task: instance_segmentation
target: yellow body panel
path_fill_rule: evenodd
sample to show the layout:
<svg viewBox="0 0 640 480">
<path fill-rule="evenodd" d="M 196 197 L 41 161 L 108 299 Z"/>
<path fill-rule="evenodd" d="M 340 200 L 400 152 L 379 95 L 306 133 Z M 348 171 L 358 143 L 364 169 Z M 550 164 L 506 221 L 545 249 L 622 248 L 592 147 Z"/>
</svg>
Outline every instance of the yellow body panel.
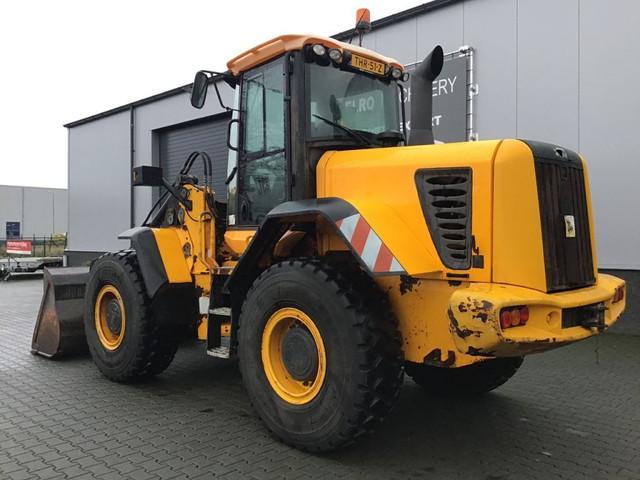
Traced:
<svg viewBox="0 0 640 480">
<path fill-rule="evenodd" d="M 613 304 L 611 300 L 617 287 L 624 285 L 623 280 L 601 273 L 595 286 L 582 289 L 552 294 L 543 293 L 532 289 L 509 285 L 464 282 L 458 285 L 438 280 L 404 280 L 397 276 L 377 278 L 378 283 L 389 296 L 402 338 L 405 360 L 433 365 L 459 367 L 497 356 L 518 356 L 551 349 L 592 336 L 599 332 L 581 327 L 561 328 L 562 309 L 602 302 L 608 309 L 605 314 L 605 323 L 608 329 L 619 317 L 625 308 L 624 300 Z M 524 305 L 529 306 L 530 316 L 527 325 L 502 330 L 498 321 L 501 308 Z"/>
<path fill-rule="evenodd" d="M 211 286 L 211 270 L 217 266 L 215 246 L 216 245 L 214 219 L 205 203 L 205 197 L 203 188 L 190 185 L 183 186 L 188 192 L 188 198 L 193 203 L 191 213 L 183 212 L 183 225 L 157 228 L 152 229 L 167 276 L 169 284 L 184 283 L 194 283 L 201 296 L 209 297 Z M 197 330 L 199 339 L 207 339 L 207 314 L 200 316 Z"/>
<path fill-rule="evenodd" d="M 595 226 L 593 214 L 589 175 L 586 161 L 580 156 L 582 162 L 585 185 L 586 200 L 587 202 L 588 217 L 590 228 L 590 236 L 592 253 L 594 272 L 597 278 L 598 270 L 596 237 L 595 232 Z"/>
<path fill-rule="evenodd" d="M 604 302 L 607 309 L 605 320 L 607 328 L 618 319 L 624 308 L 624 301 L 613 304 L 612 299 L 617 288 L 624 285 L 623 281 L 607 275 L 599 275 L 595 286 L 561 293 L 546 294 L 547 289 L 534 156 L 526 143 L 514 140 L 330 152 L 322 156 L 317 169 L 317 197 L 338 197 L 351 203 L 365 219 L 407 272 L 406 276 L 376 277 L 377 282 L 388 295 L 402 335 L 405 360 L 447 367 L 460 367 L 495 356 L 518 356 L 553 348 L 594 335 L 598 330 L 581 327 L 561 328 L 562 309 Z M 415 183 L 415 174 L 421 168 L 472 167 L 472 233 L 478 253 L 484 257 L 484 267 L 453 271 L 443 265 L 429 233 Z M 527 325 L 501 331 L 499 316 L 502 307 L 526 304 L 530 310 L 530 319 Z M 322 243 L 323 251 L 336 250 L 339 240 L 335 235 L 325 234 Z M 593 252 L 595 248 L 589 188 L 585 168 L 585 176 Z"/>
<path fill-rule="evenodd" d="M 477 362 L 480 358 L 466 355 L 458 351 L 450 331 L 447 313 L 451 295 L 461 286 L 454 286 L 445 281 L 424 279 L 411 282 L 404 280 L 397 276 L 387 276 L 376 279 L 378 283 L 387 294 L 395 314 L 402 339 L 405 360 L 417 363 L 423 363 L 428 356 L 431 364 L 436 365 L 438 361 L 446 362 L 448 358 L 455 358 L 455 363 L 449 366 L 462 366 Z"/>
<path fill-rule="evenodd" d="M 561 328 L 562 309 L 603 302 L 606 307 L 605 327 L 612 325 L 624 310 L 624 301 L 612 303 L 616 289 L 625 285 L 623 281 L 607 275 L 599 275 L 595 286 L 559 293 L 547 294 L 539 206 L 534 158 L 526 144 L 516 140 L 495 141 L 408 147 L 382 148 L 326 152 L 317 165 L 317 197 L 340 197 L 355 207 L 406 271 L 406 275 L 376 276 L 376 281 L 389 297 L 402 336 L 404 356 L 407 361 L 445 367 L 463 367 L 490 357 L 518 356 L 550 349 L 594 335 L 598 330 L 581 327 Z M 256 234 L 257 229 L 228 229 L 225 234 L 221 257 L 216 256 L 214 220 L 206 207 L 202 190 L 186 185 L 194 205 L 191 215 L 184 215 L 184 225 L 153 229 L 170 283 L 193 282 L 202 296 L 210 296 L 211 275 L 219 257 L 223 267 L 233 267 Z M 471 231 L 474 241 L 474 254 L 483 256 L 483 264 L 463 271 L 445 267 L 431 238 L 416 186 L 416 172 L 422 169 L 467 167 L 472 169 L 472 216 Z M 319 255 L 348 248 L 332 226 L 321 219 L 317 226 Z M 526 305 L 531 313 L 527 324 L 502 331 L 498 320 L 503 307 Z M 302 232 L 287 232 L 275 247 L 275 256 L 284 259 L 303 236 Z M 207 315 L 202 315 L 198 324 L 198 339 L 207 339 Z M 585 167 L 586 190 L 593 250 L 595 246 L 589 189 Z"/>
<path fill-rule="evenodd" d="M 624 285 L 624 281 L 609 275 L 599 274 L 596 285 L 590 287 L 552 294 L 547 294 L 531 289 L 507 285 L 476 283 L 464 288 L 456 290 L 451 297 L 449 309 L 450 326 L 452 335 L 459 352 L 473 355 L 514 356 L 542 351 L 587 338 L 599 332 L 594 328 L 588 329 L 581 326 L 562 328 L 562 310 L 569 308 L 603 302 L 606 308 L 604 320 L 607 328 L 617 320 L 624 310 L 625 300 L 611 303 L 616 289 Z M 526 305 L 529 309 L 529 319 L 526 325 L 511 328 L 503 330 L 500 326 L 499 315 L 503 307 Z"/>
<path fill-rule="evenodd" d="M 215 258 L 215 231 L 213 218 L 205 204 L 204 191 L 191 185 L 187 185 L 183 187 L 188 193 L 188 197 L 192 204 L 192 213 L 183 213 L 184 223 L 180 226 L 165 227 L 152 229 L 167 275 L 169 283 L 183 283 L 192 281 L 191 275 L 197 276 L 204 275 L 208 279 L 211 269 L 217 265 Z M 210 287 L 208 281 L 203 281 L 201 286 L 206 286 L 206 293 Z M 193 212 L 200 212 L 195 218 Z"/>
<path fill-rule="evenodd" d="M 535 169 L 532 152 L 526 144 L 516 140 L 504 140 L 495 158 L 493 229 L 493 282 L 525 286 L 542 291 L 546 291 L 546 278 Z"/>
<path fill-rule="evenodd" d="M 257 229 L 246 229 L 236 230 L 228 229 L 223 236 L 226 244 L 236 256 L 240 256 L 249 244 L 256 233 Z"/>
<path fill-rule="evenodd" d="M 424 168 L 473 167 L 472 219 L 472 230 L 480 256 L 484 256 L 484 267 L 462 272 L 470 274 L 468 279 L 478 281 L 491 281 L 490 272 L 492 249 L 492 233 L 491 228 L 492 206 L 493 160 L 500 141 L 473 142 L 439 145 L 329 152 L 322 157 L 317 168 L 317 197 L 338 197 L 351 203 L 366 220 L 391 251 L 408 274 L 419 277 L 446 278 L 446 273 L 461 273 L 444 266 L 431 239 L 420 203 L 414 177 L 417 170 Z"/>
<path fill-rule="evenodd" d="M 183 252 L 183 237 L 181 230 L 177 228 L 154 228 L 153 232 L 168 279 L 169 283 L 187 283 L 192 281 L 191 272 L 189 268 Z"/>
<path fill-rule="evenodd" d="M 534 159 L 531 151 L 527 145 L 518 140 L 503 140 L 495 159 L 494 171 L 493 226 L 493 282 L 530 287 L 544 292 L 547 288 L 541 222 Z M 597 275 L 596 243 L 587 166 L 582 158 L 586 197 L 590 229 L 590 236 L 594 270 L 594 275 Z M 553 214 L 553 212 L 543 212 L 543 214 Z"/>
</svg>

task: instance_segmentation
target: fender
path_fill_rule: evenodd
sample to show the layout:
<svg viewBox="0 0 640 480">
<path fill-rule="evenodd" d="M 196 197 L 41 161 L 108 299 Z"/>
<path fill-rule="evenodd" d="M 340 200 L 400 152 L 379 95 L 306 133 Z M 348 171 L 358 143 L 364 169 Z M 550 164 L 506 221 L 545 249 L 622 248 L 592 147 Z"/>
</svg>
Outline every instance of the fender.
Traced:
<svg viewBox="0 0 640 480">
<path fill-rule="evenodd" d="M 317 167 L 317 197 L 339 197 L 349 202 L 363 215 L 411 277 L 442 279 L 461 277 L 474 281 L 491 282 L 493 243 L 493 183 L 494 161 L 501 144 L 501 140 L 489 141 L 332 151 L 326 152 L 319 161 Z M 425 199 L 419 185 L 427 181 L 420 172 L 427 170 L 435 171 L 439 169 L 471 169 L 464 205 L 469 209 L 465 217 L 466 228 L 463 240 L 455 232 L 453 241 L 461 242 L 452 248 L 438 240 L 446 234 L 452 237 L 446 217 L 436 230 L 429 226 L 422 204 Z M 454 250 L 459 250 L 461 243 L 465 248 L 464 258 L 471 259 L 471 265 L 463 264 L 457 253 L 455 258 L 458 263 L 443 261 L 442 251 L 449 257 Z M 457 201 L 453 204 L 438 201 L 431 210 L 436 213 L 445 213 L 441 208 L 461 208 Z M 439 189 L 435 187 L 426 190 L 430 197 L 427 202 L 437 201 L 430 193 Z M 438 245 L 445 245 L 445 249 L 438 250 Z"/>
<path fill-rule="evenodd" d="M 148 296 L 153 299 L 158 291 L 169 284 L 191 284 L 192 279 L 183 256 L 179 240 L 174 232 L 168 228 L 156 229 L 145 227 L 136 227 L 119 234 L 118 239 L 129 239 L 132 247 L 136 252 L 138 262 Z"/>
<path fill-rule="evenodd" d="M 384 275 L 397 275 L 404 274 L 405 270 L 365 219 L 352 204 L 339 198 L 330 197 L 286 202 L 276 207 L 270 211 L 233 271 L 226 284 L 226 290 L 234 297 L 243 298 L 253 280 L 259 273 L 259 266 L 264 256 L 270 254 L 281 237 L 293 224 L 315 222 L 318 218 L 322 218 L 335 227 L 335 231 L 345 242 L 354 256 L 371 276 Z"/>
</svg>

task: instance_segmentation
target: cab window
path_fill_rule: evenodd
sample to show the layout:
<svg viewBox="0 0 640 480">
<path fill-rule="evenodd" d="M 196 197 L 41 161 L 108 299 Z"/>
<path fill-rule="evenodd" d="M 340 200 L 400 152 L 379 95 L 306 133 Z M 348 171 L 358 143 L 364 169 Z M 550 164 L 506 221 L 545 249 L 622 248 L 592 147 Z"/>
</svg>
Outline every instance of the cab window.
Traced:
<svg viewBox="0 0 640 480">
<path fill-rule="evenodd" d="M 281 59 L 246 73 L 243 79 L 242 90 L 243 145 L 239 164 L 238 191 L 238 223 L 246 225 L 259 225 L 270 210 L 286 200 L 285 135 L 285 106 L 284 97 L 285 77 L 283 63 Z"/>
</svg>

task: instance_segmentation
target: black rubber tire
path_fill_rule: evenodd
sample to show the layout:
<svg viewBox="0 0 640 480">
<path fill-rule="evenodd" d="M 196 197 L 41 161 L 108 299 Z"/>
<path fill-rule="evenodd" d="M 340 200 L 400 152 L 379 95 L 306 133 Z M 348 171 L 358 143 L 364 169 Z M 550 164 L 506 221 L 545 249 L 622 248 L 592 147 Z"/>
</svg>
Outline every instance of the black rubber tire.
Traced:
<svg viewBox="0 0 640 480">
<path fill-rule="evenodd" d="M 84 324 L 87 343 L 94 362 L 100 371 L 109 379 L 119 382 L 129 382 L 161 373 L 170 365 L 178 348 L 179 336 L 169 327 L 162 327 L 157 324 L 151 312 L 150 300 L 145 292 L 145 288 L 138 265 L 136 254 L 134 250 L 124 250 L 119 252 L 104 254 L 92 264 L 85 294 Z M 117 289 L 122 297 L 126 314 L 126 326 L 123 341 L 117 349 L 111 351 L 104 348 L 97 335 L 94 319 L 94 305 L 100 289 L 107 284 L 111 284 Z"/>
<path fill-rule="evenodd" d="M 523 362 L 523 357 L 511 357 L 507 358 L 499 358 L 487 360 L 467 366 L 458 368 L 444 368 L 407 362 L 406 367 L 406 373 L 417 383 L 432 393 L 439 394 L 481 394 L 494 390 L 508 381 L 517 371 Z"/>
<path fill-rule="evenodd" d="M 332 450 L 349 443 L 362 434 L 370 432 L 388 415 L 397 402 L 403 379 L 403 364 L 400 337 L 386 296 L 368 276 L 336 268 L 316 259 L 293 259 L 272 266 L 259 276 L 248 293 L 242 308 L 239 324 L 239 358 L 243 382 L 256 411 L 271 432 L 282 441 L 299 449 L 318 452 Z M 314 322 L 322 336 L 327 358 L 326 376 L 322 387 L 314 399 L 303 405 L 293 405 L 283 400 L 274 392 L 264 372 L 261 355 L 261 343 L 264 326 L 273 312 L 284 307 L 296 307 L 306 313 Z"/>
</svg>

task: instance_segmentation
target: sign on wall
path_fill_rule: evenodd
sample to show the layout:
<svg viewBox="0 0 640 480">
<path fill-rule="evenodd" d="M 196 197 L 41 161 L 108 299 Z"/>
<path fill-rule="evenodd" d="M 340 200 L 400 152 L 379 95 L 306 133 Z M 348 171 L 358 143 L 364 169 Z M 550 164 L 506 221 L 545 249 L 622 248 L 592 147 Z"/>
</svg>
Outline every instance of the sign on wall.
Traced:
<svg viewBox="0 0 640 480">
<path fill-rule="evenodd" d="M 432 122 L 434 134 L 436 141 L 445 143 L 467 141 L 476 137 L 473 131 L 473 117 L 472 100 L 477 88 L 473 84 L 472 57 L 473 51 L 469 47 L 458 52 L 445 55 L 445 60 L 442 71 L 439 76 L 433 83 L 432 91 L 433 97 L 433 113 Z M 411 121 L 411 89 L 409 81 L 405 90 L 407 130 L 410 135 Z M 411 73 L 416 69 L 419 63 L 406 65 L 405 70 Z"/>
</svg>

